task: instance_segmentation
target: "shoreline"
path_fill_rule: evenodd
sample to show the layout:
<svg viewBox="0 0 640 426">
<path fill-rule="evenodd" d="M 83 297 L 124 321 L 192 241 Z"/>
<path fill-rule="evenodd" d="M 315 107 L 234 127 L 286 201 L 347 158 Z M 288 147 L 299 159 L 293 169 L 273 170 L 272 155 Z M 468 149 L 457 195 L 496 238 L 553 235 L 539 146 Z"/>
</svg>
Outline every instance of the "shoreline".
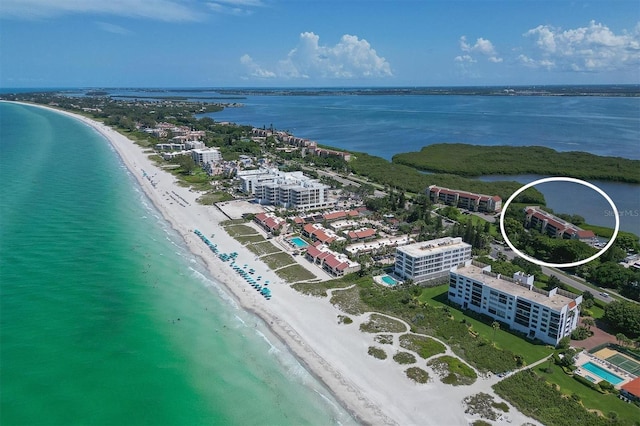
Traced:
<svg viewBox="0 0 640 426">
<path fill-rule="evenodd" d="M 339 324 L 336 316 L 344 314 L 326 300 L 300 294 L 289 286 L 245 247 L 226 233 L 220 222 L 227 219 L 220 210 L 198 204 L 195 200 L 200 194 L 178 185 L 172 175 L 153 164 L 143 149 L 125 136 L 103 124 L 80 115 L 41 105 L 23 103 L 23 105 L 39 107 L 74 118 L 91 127 L 109 142 L 127 168 L 134 176 L 147 197 L 181 237 L 193 255 L 202 259 L 211 277 L 227 290 L 241 308 L 259 317 L 276 337 L 282 342 L 308 372 L 321 383 L 356 421 L 363 424 L 426 424 L 441 425 L 466 424 L 478 418 L 464 413 L 463 398 L 481 391 L 495 395 L 491 387 L 497 378 L 479 378 L 474 385 L 457 387 L 440 383 L 435 376 L 429 383 L 420 385 L 409 380 L 403 373 L 405 367 L 394 362 L 390 357 L 382 362 L 367 355 L 367 347 L 373 345 L 373 334 L 360 332 L 358 325 L 368 320 L 369 313 L 355 317 L 352 325 Z M 198 229 L 215 243 L 225 252 L 238 251 L 238 263 L 248 263 L 256 270 L 256 274 L 270 280 L 273 297 L 269 302 L 244 283 L 228 264 L 219 260 L 192 231 Z M 508 414 L 509 419 L 494 424 L 536 422 L 512 408 Z M 179 195 L 187 204 L 175 203 L 171 193 Z"/>
</svg>

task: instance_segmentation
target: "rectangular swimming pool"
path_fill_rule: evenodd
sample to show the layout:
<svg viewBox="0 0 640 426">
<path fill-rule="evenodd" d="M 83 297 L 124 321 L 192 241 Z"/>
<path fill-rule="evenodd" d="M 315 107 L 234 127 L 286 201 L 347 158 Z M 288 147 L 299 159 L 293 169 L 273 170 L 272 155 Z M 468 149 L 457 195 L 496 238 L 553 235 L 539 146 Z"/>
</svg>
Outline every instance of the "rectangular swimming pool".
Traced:
<svg viewBox="0 0 640 426">
<path fill-rule="evenodd" d="M 392 286 L 394 286 L 399 283 L 395 280 L 395 279 L 388 275 L 383 275 L 381 278 L 382 281 L 386 284 Z"/>
<path fill-rule="evenodd" d="M 618 376 L 589 361 L 582 365 L 581 367 L 607 381 L 613 385 L 616 385 L 620 383 L 624 380 Z"/>
<path fill-rule="evenodd" d="M 298 248 L 306 248 L 309 244 L 299 237 L 294 237 L 288 240 Z"/>
</svg>

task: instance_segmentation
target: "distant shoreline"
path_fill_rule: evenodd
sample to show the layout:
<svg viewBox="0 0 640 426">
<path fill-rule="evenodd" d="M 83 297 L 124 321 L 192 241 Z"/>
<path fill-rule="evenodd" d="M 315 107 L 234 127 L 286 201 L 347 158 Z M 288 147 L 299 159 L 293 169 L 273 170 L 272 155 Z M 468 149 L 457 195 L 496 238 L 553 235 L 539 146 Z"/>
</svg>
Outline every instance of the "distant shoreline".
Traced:
<svg viewBox="0 0 640 426">
<path fill-rule="evenodd" d="M 640 183 L 640 160 L 634 160 L 621 157 L 601 156 L 582 151 L 574 151 L 560 152 L 553 149 L 539 146 L 489 146 L 455 143 L 438 143 L 423 147 L 420 151 L 400 153 L 393 156 L 392 162 L 405 165 L 423 171 L 434 173 L 447 173 L 469 178 L 496 175 L 526 175 L 530 174 L 568 176 L 576 178 L 636 184 Z"/>
<path fill-rule="evenodd" d="M 433 95 L 496 96 L 548 96 L 569 97 L 573 96 L 612 97 L 640 97 L 640 84 L 605 84 L 603 85 L 506 85 L 484 86 L 373 86 L 351 87 L 239 87 L 148 88 L 114 87 L 74 88 L 6 88 L 0 90 L 0 94 L 15 93 L 55 92 L 63 93 L 88 92 L 133 91 L 149 93 L 194 93 L 209 92 L 220 95 L 247 96 L 316 96 L 357 95 L 361 96 L 376 95 Z M 162 95 L 144 97 L 162 99 Z M 197 99 L 198 97 L 185 96 L 189 98 Z"/>
</svg>

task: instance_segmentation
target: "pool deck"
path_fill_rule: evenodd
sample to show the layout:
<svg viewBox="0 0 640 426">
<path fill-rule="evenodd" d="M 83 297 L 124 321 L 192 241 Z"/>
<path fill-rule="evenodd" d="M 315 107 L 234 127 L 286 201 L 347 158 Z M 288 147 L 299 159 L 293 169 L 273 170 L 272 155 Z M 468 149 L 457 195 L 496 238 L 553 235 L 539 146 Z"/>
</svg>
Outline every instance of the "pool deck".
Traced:
<svg viewBox="0 0 640 426">
<path fill-rule="evenodd" d="M 585 363 L 590 362 L 597 365 L 607 371 L 623 379 L 620 383 L 616 384 L 615 388 L 619 389 L 627 383 L 636 378 L 637 377 L 603 359 L 596 357 L 596 356 L 585 351 L 582 351 L 576 356 L 575 365 L 579 367 L 574 372 L 574 373 L 586 378 L 588 376 L 597 376 L 598 381 L 604 379 L 596 374 L 580 367 Z"/>
<path fill-rule="evenodd" d="M 389 287 L 393 287 L 402 283 L 402 281 L 394 277 L 389 274 L 384 274 L 382 275 L 374 276 L 373 279 L 375 283 Z M 384 276 L 388 276 L 395 280 L 397 282 L 393 285 L 387 283 L 382 279 Z"/>
</svg>

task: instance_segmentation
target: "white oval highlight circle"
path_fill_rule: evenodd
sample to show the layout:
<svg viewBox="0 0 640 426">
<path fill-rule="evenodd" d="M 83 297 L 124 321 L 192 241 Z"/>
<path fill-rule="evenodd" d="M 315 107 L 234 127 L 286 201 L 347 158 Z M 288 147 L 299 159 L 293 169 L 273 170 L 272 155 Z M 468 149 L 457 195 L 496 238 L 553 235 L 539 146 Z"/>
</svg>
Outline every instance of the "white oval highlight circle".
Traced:
<svg viewBox="0 0 640 426">
<path fill-rule="evenodd" d="M 568 177 L 549 177 L 534 181 L 525 185 L 512 194 L 503 206 L 500 218 L 500 230 L 503 237 L 508 246 L 519 256 L 530 262 L 546 267 L 563 268 L 575 267 L 587 263 L 596 259 L 609 249 L 617 237 L 619 230 L 620 220 L 618 211 L 612 199 L 605 192 L 595 185 L 579 179 Z M 580 184 L 592 189 L 597 192 L 605 198 L 612 208 L 615 218 L 615 228 L 612 236 L 606 245 L 599 252 L 588 258 L 579 261 L 562 264 L 548 263 L 531 257 L 518 250 L 511 242 L 506 234 L 504 227 L 504 220 L 506 211 L 510 203 L 521 193 L 527 189 L 539 184 L 549 182 L 555 182 L 557 181 L 570 182 Z"/>
</svg>

